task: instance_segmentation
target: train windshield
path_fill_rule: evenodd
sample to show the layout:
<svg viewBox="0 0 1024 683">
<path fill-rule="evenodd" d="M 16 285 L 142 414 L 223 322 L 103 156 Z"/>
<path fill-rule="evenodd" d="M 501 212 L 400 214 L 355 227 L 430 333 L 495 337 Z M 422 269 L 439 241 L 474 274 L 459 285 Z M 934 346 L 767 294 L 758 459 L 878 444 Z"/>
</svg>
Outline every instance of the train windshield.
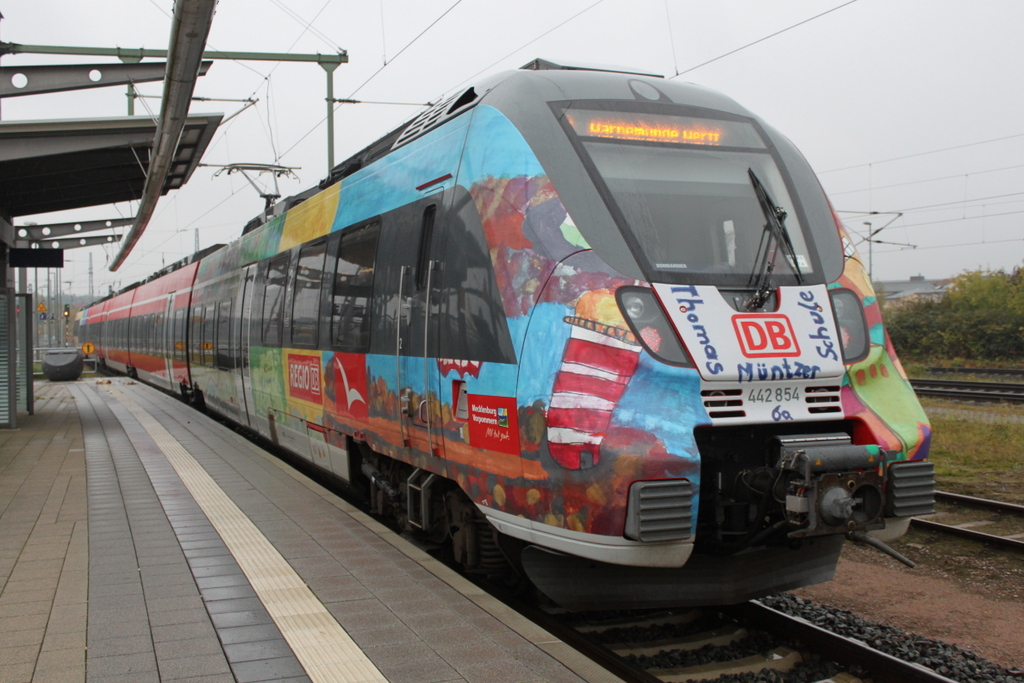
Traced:
<svg viewBox="0 0 1024 683">
<path fill-rule="evenodd" d="M 794 284 L 815 271 L 803 225 L 779 166 L 757 130 L 750 122 L 658 114 L 569 109 L 564 118 L 578 138 L 607 189 L 621 225 L 653 280 L 672 283 L 709 283 L 746 287 L 758 277 L 767 240 L 765 215 L 751 181 L 751 170 L 759 178 L 774 204 L 786 212 L 785 226 L 793 243 L 793 252 L 776 254 L 773 278 L 778 284 Z"/>
</svg>

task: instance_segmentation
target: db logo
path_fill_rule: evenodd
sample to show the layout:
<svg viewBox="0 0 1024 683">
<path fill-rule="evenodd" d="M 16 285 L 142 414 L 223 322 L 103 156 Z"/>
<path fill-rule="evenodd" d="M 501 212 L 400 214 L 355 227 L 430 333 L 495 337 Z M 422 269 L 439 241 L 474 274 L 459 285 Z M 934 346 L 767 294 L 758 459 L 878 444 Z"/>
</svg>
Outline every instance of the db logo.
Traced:
<svg viewBox="0 0 1024 683">
<path fill-rule="evenodd" d="M 745 314 L 733 316 L 732 321 L 742 353 L 749 358 L 799 356 L 800 350 L 790 320 L 786 315 Z"/>
</svg>

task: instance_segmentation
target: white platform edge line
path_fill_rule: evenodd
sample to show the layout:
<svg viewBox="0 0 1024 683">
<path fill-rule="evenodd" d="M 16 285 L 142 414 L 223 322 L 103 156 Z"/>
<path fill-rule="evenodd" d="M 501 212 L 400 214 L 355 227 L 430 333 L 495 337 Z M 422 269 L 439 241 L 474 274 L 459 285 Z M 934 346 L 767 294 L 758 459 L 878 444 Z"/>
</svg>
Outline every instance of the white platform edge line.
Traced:
<svg viewBox="0 0 1024 683">
<path fill-rule="evenodd" d="M 581 661 L 579 652 L 564 643 L 552 634 L 516 612 L 510 610 L 490 595 L 439 561 L 412 545 L 385 526 L 340 498 L 299 471 L 233 431 L 224 428 L 223 437 L 232 439 L 255 456 L 262 459 L 365 527 L 471 601 L 487 613 L 500 621 L 590 683 L 625 683 L 622 679 L 591 660 Z M 192 411 L 182 405 L 181 410 Z M 212 426 L 221 427 L 215 421 Z"/>
<path fill-rule="evenodd" d="M 385 678 L 262 533 L 234 503 L 205 470 L 158 421 L 114 385 L 104 387 L 135 417 L 161 450 L 220 535 L 309 676 L 316 683 L 342 681 L 346 683 L 387 682 Z M 287 589 L 268 590 L 266 586 L 268 572 L 288 585 Z"/>
</svg>

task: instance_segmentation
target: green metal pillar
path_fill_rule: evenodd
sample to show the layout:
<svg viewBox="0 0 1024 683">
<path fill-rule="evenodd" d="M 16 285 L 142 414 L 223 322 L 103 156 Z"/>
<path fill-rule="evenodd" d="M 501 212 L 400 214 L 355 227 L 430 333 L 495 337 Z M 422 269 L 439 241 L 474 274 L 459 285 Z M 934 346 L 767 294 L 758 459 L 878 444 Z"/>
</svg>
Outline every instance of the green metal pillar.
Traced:
<svg viewBox="0 0 1024 683">
<path fill-rule="evenodd" d="M 335 102 L 333 84 L 333 74 L 339 63 L 321 61 L 320 65 L 326 71 L 327 81 L 327 94 L 326 98 L 327 106 L 327 145 L 328 167 L 328 176 L 334 166 L 334 119 L 333 114 Z"/>
</svg>

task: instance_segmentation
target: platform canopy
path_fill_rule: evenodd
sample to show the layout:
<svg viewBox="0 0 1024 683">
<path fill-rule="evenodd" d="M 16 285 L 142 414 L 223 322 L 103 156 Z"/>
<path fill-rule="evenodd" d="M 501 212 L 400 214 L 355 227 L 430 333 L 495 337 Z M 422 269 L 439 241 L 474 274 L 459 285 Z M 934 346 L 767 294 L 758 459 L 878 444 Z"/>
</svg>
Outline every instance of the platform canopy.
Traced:
<svg viewBox="0 0 1024 683">
<path fill-rule="evenodd" d="M 141 199 L 156 135 L 156 121 L 140 117 L 117 117 L 115 118 L 0 122 L 0 210 L 14 217 Z M 193 173 L 222 118 L 222 114 L 188 115 L 160 195 L 181 187 Z"/>
</svg>

